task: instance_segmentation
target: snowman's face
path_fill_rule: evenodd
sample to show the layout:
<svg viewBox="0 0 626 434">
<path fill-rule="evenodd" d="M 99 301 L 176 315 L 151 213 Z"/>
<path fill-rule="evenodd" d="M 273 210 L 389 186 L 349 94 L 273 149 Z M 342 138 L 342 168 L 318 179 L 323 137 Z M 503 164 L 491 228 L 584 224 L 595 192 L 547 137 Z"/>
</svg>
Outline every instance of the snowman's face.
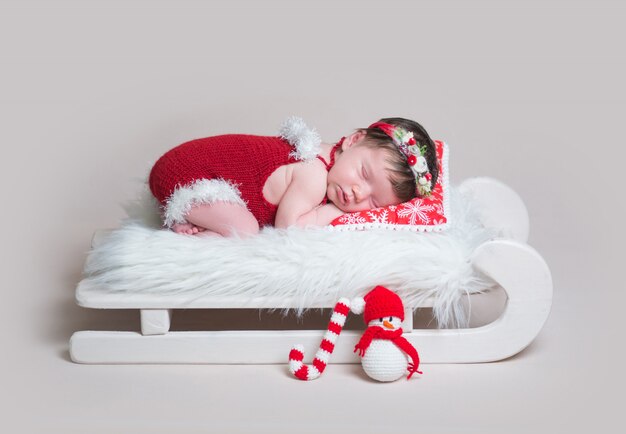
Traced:
<svg viewBox="0 0 626 434">
<path fill-rule="evenodd" d="M 402 323 L 401 318 L 393 316 L 387 316 L 389 317 L 378 318 L 371 320 L 368 324 L 368 326 L 379 326 L 385 330 L 392 331 L 396 330 L 400 328 Z"/>
</svg>

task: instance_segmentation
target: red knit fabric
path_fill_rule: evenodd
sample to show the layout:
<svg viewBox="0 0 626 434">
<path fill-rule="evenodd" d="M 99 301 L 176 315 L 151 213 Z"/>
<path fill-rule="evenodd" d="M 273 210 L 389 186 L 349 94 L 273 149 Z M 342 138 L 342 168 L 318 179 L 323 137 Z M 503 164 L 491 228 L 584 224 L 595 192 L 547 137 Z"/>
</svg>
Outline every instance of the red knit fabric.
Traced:
<svg viewBox="0 0 626 434">
<path fill-rule="evenodd" d="M 291 360 L 298 361 L 302 361 L 304 357 L 304 354 L 300 351 L 296 349 L 292 348 L 289 354 L 289 359 Z"/>
<path fill-rule="evenodd" d="M 338 335 L 339 335 L 342 329 L 342 325 L 337 324 L 332 322 L 330 322 L 328 326 L 328 330 Z"/>
<path fill-rule="evenodd" d="M 150 190 L 163 206 L 177 186 L 183 187 L 201 179 L 224 179 L 238 184 L 242 199 L 246 202 L 248 208 L 258 221 L 260 226 L 274 224 L 277 206 L 270 203 L 263 197 L 262 190 L 267 178 L 280 166 L 297 162 L 295 158 L 289 155 L 294 149 L 288 142 L 278 137 L 229 134 L 193 140 L 180 145 L 164 154 L 152 168 L 149 179 Z"/>
<path fill-rule="evenodd" d="M 320 348 L 323 350 L 329 353 L 332 353 L 334 349 L 334 344 L 331 342 L 325 339 L 324 339 L 321 341 Z"/>
<path fill-rule="evenodd" d="M 409 373 L 407 377 L 408 381 L 414 373 L 423 374 L 423 372 L 419 370 L 420 359 L 417 351 L 413 345 L 409 342 L 404 337 L 400 336 L 400 337 L 393 339 L 393 343 L 397 346 L 403 351 L 410 357 L 412 361 L 408 365 L 408 369 Z"/>
<path fill-rule="evenodd" d="M 391 316 L 399 317 L 401 321 L 404 321 L 404 309 L 403 304 L 400 298 L 397 294 L 382 286 L 377 286 L 365 295 L 364 299 L 366 303 L 364 313 L 364 320 L 367 325 L 371 320 Z"/>
<path fill-rule="evenodd" d="M 303 364 L 304 354 L 302 350 L 297 347 L 292 348 L 289 354 L 290 370 L 299 380 L 310 380 L 318 378 L 324 371 L 327 365 L 327 361 L 335 348 L 335 342 L 341 332 L 346 320 L 346 316 L 350 311 L 348 299 L 340 299 L 335 306 L 326 332 L 320 344 L 320 346 L 311 365 Z"/>
<path fill-rule="evenodd" d="M 317 358 L 315 358 L 312 363 L 315 368 L 317 369 L 320 374 L 323 373 L 326 367 L 326 363 L 323 361 Z"/>
<path fill-rule="evenodd" d="M 360 356 L 364 356 L 371 343 L 374 339 L 387 339 L 392 340 L 400 337 L 403 331 L 401 328 L 394 330 L 385 330 L 378 326 L 369 326 L 366 330 L 361 337 L 358 343 L 355 345 L 354 352 L 358 351 Z"/>
</svg>

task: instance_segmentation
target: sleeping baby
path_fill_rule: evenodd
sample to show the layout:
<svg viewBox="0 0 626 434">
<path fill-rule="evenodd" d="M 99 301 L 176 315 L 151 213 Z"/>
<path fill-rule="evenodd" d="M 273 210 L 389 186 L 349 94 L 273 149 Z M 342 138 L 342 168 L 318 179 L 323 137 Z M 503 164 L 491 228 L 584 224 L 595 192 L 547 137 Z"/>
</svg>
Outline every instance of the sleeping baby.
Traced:
<svg viewBox="0 0 626 434">
<path fill-rule="evenodd" d="M 164 225 L 177 233 L 198 236 L 255 235 L 263 225 L 271 225 L 281 228 L 292 226 L 325 226 L 343 214 L 399 204 L 415 197 L 428 196 L 436 183 L 438 172 L 435 144 L 423 127 L 416 122 L 401 118 L 384 118 L 366 128 L 360 128 L 333 144 L 321 143 L 319 136 L 298 118 L 290 118 L 282 127 L 280 136 L 262 136 L 239 134 L 229 134 L 193 140 L 182 144 L 165 153 L 152 168 L 149 179 L 150 190 L 162 206 Z"/>
</svg>

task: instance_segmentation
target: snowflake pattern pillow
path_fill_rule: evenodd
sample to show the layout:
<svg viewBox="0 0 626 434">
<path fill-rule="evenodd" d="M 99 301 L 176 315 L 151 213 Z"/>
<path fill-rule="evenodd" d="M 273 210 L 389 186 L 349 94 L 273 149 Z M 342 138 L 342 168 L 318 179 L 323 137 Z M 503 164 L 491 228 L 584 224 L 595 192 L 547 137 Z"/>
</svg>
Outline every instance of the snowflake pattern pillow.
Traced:
<svg viewBox="0 0 626 434">
<path fill-rule="evenodd" d="M 331 228 L 339 230 L 348 230 L 378 228 L 398 230 L 429 231 L 440 231 L 446 228 L 448 223 L 447 213 L 449 209 L 448 198 L 448 147 L 444 142 L 435 141 L 440 171 L 437 182 L 429 197 L 423 198 L 415 198 L 402 204 L 379 208 L 367 211 L 344 214 L 331 222 Z"/>
</svg>

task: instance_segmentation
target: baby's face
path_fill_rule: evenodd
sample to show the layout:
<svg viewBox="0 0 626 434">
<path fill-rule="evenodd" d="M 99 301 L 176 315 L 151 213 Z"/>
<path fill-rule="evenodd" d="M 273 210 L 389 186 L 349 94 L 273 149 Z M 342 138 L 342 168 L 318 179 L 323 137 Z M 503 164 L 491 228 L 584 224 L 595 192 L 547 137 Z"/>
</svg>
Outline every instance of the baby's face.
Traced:
<svg viewBox="0 0 626 434">
<path fill-rule="evenodd" d="M 327 196 L 330 201 L 341 210 L 345 212 L 357 212 L 397 204 L 401 202 L 394 192 L 391 182 L 388 177 L 390 165 L 386 160 L 386 150 L 373 148 L 362 145 L 360 141 L 355 144 L 346 146 L 342 153 L 337 156 L 335 164 L 328 173 L 327 184 Z"/>
</svg>

